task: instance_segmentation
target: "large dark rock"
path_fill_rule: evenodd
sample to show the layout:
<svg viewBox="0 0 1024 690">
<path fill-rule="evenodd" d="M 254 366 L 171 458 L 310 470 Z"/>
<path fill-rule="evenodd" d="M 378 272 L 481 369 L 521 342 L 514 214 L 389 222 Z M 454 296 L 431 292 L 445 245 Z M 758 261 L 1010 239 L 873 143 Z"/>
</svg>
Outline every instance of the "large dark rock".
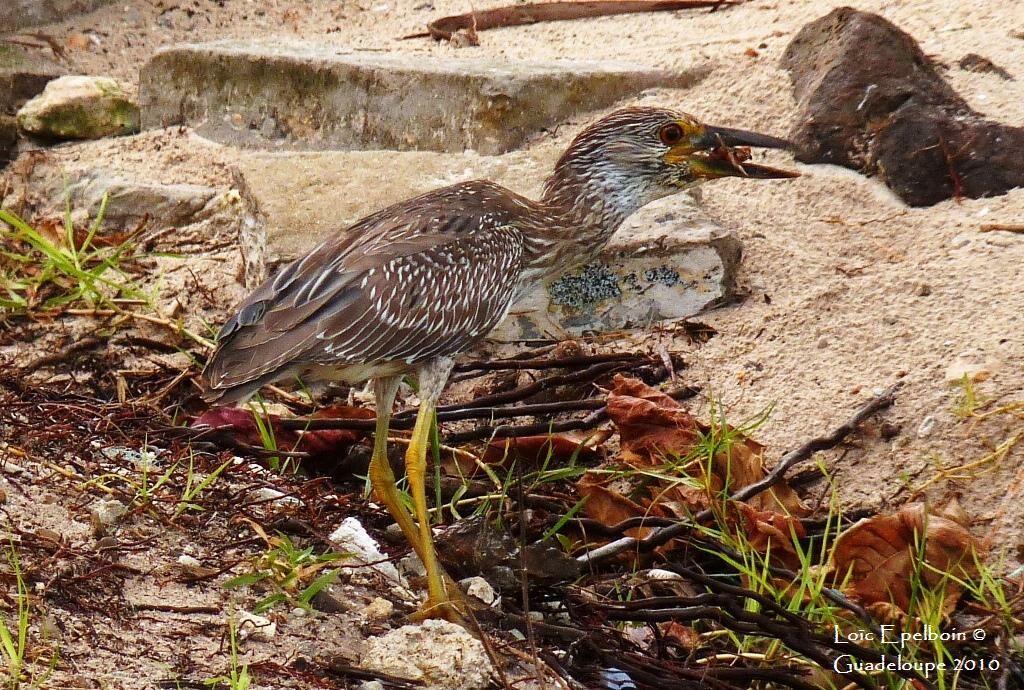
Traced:
<svg viewBox="0 0 1024 690">
<path fill-rule="evenodd" d="M 0 115 L 13 115 L 30 99 L 42 92 L 48 82 L 66 73 L 64 68 L 43 55 L 37 50 L 33 50 L 0 41 Z"/>
<path fill-rule="evenodd" d="M 840 8 L 802 28 L 786 50 L 781 64 L 789 71 L 800 114 L 791 135 L 798 161 L 836 164 L 881 177 L 890 188 L 911 206 L 926 206 L 956 196 L 980 197 L 1001 194 L 1014 187 L 1024 186 L 1024 129 L 991 122 L 975 111 L 944 81 L 913 38 L 880 16 L 847 8 Z"/>
<path fill-rule="evenodd" d="M 0 114 L 0 169 L 15 157 L 17 145 L 17 126 L 15 118 L 4 114 Z"/>
</svg>

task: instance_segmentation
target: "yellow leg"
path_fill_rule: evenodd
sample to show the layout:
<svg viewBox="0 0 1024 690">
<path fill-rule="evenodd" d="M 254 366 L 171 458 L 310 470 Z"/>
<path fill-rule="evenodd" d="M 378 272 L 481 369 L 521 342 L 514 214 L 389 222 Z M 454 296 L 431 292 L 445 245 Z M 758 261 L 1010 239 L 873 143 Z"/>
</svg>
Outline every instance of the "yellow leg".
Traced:
<svg viewBox="0 0 1024 690">
<path fill-rule="evenodd" d="M 462 615 L 458 606 L 465 601 L 458 587 L 444 572 L 437 560 L 427 512 L 425 489 L 426 455 L 430 431 L 437 399 L 424 399 L 421 404 L 413 434 L 406 456 L 406 471 L 413 498 L 418 527 L 402 503 L 396 485 L 395 477 L 387 457 L 387 435 L 392 406 L 399 380 L 389 378 L 375 380 L 375 394 L 377 401 L 377 419 L 373 452 L 369 468 L 369 476 L 376 496 L 386 507 L 425 566 L 428 580 L 428 599 L 420 614 L 422 618 L 441 617 L 462 624 Z"/>
<path fill-rule="evenodd" d="M 377 416 L 373 450 L 368 473 L 375 495 L 385 506 L 396 521 L 404 535 L 422 559 L 422 550 L 419 543 L 419 533 L 409 513 L 401 502 L 396 484 L 396 480 L 387 457 L 387 438 L 392 409 L 400 378 L 391 377 L 374 380 Z"/>
<path fill-rule="evenodd" d="M 406 453 L 406 472 L 413 499 L 415 517 L 419 527 L 420 556 L 426 569 L 428 582 L 428 600 L 422 612 L 425 617 L 441 617 L 450 618 L 458 612 L 451 610 L 451 600 L 446 581 L 447 579 L 437 560 L 429 520 L 425 491 L 426 457 L 429 441 L 429 434 L 434 417 L 435 405 L 432 400 L 422 399 L 411 440 Z"/>
</svg>

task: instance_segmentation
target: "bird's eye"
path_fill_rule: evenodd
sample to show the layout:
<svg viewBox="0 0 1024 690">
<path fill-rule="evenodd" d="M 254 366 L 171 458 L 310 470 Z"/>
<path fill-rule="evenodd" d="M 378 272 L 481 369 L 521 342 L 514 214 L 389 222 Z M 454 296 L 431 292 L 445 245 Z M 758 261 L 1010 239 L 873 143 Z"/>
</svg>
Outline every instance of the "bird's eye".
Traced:
<svg viewBox="0 0 1024 690">
<path fill-rule="evenodd" d="M 667 146 L 673 146 L 679 143 L 684 138 L 684 132 L 681 126 L 675 123 L 670 123 L 661 127 L 659 131 L 659 137 L 661 142 Z"/>
</svg>

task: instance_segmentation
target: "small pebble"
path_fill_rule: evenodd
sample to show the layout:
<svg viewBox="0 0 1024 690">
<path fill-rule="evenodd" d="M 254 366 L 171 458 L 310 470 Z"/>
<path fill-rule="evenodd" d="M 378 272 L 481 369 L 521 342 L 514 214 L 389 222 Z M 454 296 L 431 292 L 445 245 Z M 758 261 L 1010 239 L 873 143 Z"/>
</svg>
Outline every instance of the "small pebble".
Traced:
<svg viewBox="0 0 1024 690">
<path fill-rule="evenodd" d="M 930 435 L 935 429 L 937 421 L 933 415 L 927 415 L 922 421 L 917 430 L 917 436 L 920 438 L 924 438 Z"/>
<path fill-rule="evenodd" d="M 464 579 L 459 583 L 467 594 L 476 598 L 488 605 L 493 605 L 497 597 L 496 592 L 487 580 L 481 577 L 477 576 Z"/>
<path fill-rule="evenodd" d="M 370 602 L 363 610 L 363 615 L 367 621 L 379 621 L 388 619 L 394 610 L 394 606 L 392 602 L 381 597 L 377 597 Z"/>
<path fill-rule="evenodd" d="M 917 296 L 922 297 L 930 295 L 932 293 L 932 289 L 930 285 L 924 282 L 919 282 L 915 284 L 914 290 L 914 294 Z"/>
<path fill-rule="evenodd" d="M 666 581 L 673 580 L 677 581 L 680 580 L 684 580 L 682 576 L 675 572 L 663 569 L 654 568 L 647 571 L 647 578 L 650 580 Z"/>
<path fill-rule="evenodd" d="M 188 567 L 201 567 L 201 562 L 193 556 L 183 553 L 178 557 L 177 562 L 181 565 Z"/>
<path fill-rule="evenodd" d="M 953 237 L 950 244 L 951 248 L 956 249 L 962 248 L 970 244 L 972 239 L 971 235 L 963 234 L 959 234 Z"/>
<path fill-rule="evenodd" d="M 240 639 L 250 639 L 264 641 L 268 641 L 272 640 L 276 633 L 276 624 L 266 617 L 244 611 L 241 611 L 238 615 L 237 624 L 237 634 Z"/>
<path fill-rule="evenodd" d="M 1 486 L 0 489 L 0 505 L 6 503 L 7 499 L 7 495 L 5 491 Z"/>
<path fill-rule="evenodd" d="M 375 680 L 364 682 L 358 686 L 358 690 L 385 690 L 385 687 L 380 681 Z"/>
<path fill-rule="evenodd" d="M 97 550 L 108 549 L 115 549 L 119 547 L 119 540 L 112 536 L 105 536 L 97 540 L 96 545 Z"/>
<path fill-rule="evenodd" d="M 816 344 L 818 349 L 824 349 L 828 347 L 830 342 L 828 336 L 822 335 L 818 340 Z"/>
</svg>

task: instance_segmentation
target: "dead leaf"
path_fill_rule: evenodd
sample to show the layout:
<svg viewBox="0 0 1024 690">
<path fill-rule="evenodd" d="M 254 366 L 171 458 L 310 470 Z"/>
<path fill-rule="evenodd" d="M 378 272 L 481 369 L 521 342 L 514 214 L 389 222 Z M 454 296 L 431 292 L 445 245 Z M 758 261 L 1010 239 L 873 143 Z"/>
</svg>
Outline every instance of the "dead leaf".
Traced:
<svg viewBox="0 0 1024 690">
<path fill-rule="evenodd" d="M 646 508 L 623 495 L 605 486 L 603 477 L 588 473 L 581 478 L 577 485 L 579 495 L 586 500 L 582 510 L 589 517 L 606 526 L 612 526 L 624 520 L 636 517 L 649 516 L 664 517 L 664 510 L 658 505 Z M 627 536 L 641 539 L 650 532 L 652 528 L 634 528 L 624 531 Z"/>
<path fill-rule="evenodd" d="M 335 460 L 346 453 L 349 448 L 366 436 L 367 432 L 347 430 L 323 430 L 297 431 L 284 428 L 279 415 L 267 415 L 267 422 L 272 432 L 277 449 L 287 451 L 302 451 L 310 454 L 310 460 L 325 458 Z M 192 422 L 192 426 L 210 426 L 227 444 L 263 447 L 263 441 L 251 410 L 227 407 L 213 407 Z M 370 409 L 337 405 L 320 410 L 312 416 L 317 419 L 372 419 L 376 414 Z"/>
<path fill-rule="evenodd" d="M 699 422 L 673 398 L 648 386 L 641 381 L 617 375 L 607 401 L 608 416 L 619 431 L 622 462 L 640 468 L 661 466 L 669 459 L 686 457 L 712 428 Z M 666 491 L 663 487 L 652 489 L 651 499 L 672 505 L 675 515 L 682 517 L 707 508 L 724 489 L 733 492 L 763 479 L 767 475 L 763 466 L 763 446 L 752 439 L 739 437 L 729 444 L 727 450 L 717 452 L 710 463 L 711 477 L 705 476 L 706 459 L 696 459 L 679 468 L 679 472 L 695 479 L 690 485 L 678 483 Z M 797 494 L 782 480 L 768 490 L 756 495 L 746 502 L 754 508 L 796 516 L 807 515 L 807 510 Z"/>
<path fill-rule="evenodd" d="M 782 566 L 792 570 L 798 570 L 802 564 L 794 545 L 794 538 L 799 539 L 806 536 L 806 532 L 801 522 L 795 517 L 771 511 L 758 510 L 748 504 L 733 502 L 730 506 L 730 520 L 736 531 L 741 532 L 752 547 L 760 554 L 770 553 L 773 564 Z"/>
<path fill-rule="evenodd" d="M 906 612 L 909 607 L 916 560 L 924 539 L 924 565 L 918 565 L 917 570 L 921 580 L 928 588 L 935 588 L 944 585 L 946 594 L 944 612 L 948 614 L 955 607 L 962 589 L 952 580 L 943 576 L 945 572 L 958 579 L 969 579 L 976 575 L 976 559 L 981 547 L 965 526 L 948 517 L 926 509 L 924 503 L 907 504 L 898 513 L 861 520 L 843 533 L 837 541 L 833 558 L 834 572 L 839 580 L 850 573 L 846 592 L 866 605 L 889 602 Z M 946 514 L 957 516 L 955 509 Z"/>
<path fill-rule="evenodd" d="M 567 465 L 574 457 L 581 461 L 593 461 L 597 456 L 597 452 L 585 444 L 586 438 L 567 434 L 546 434 L 513 438 L 499 438 L 491 440 L 480 459 L 489 465 L 507 468 L 514 462 L 521 468 L 532 469 L 541 467 L 546 463 L 552 467 Z M 464 471 L 470 472 L 476 467 L 464 467 Z"/>
</svg>

